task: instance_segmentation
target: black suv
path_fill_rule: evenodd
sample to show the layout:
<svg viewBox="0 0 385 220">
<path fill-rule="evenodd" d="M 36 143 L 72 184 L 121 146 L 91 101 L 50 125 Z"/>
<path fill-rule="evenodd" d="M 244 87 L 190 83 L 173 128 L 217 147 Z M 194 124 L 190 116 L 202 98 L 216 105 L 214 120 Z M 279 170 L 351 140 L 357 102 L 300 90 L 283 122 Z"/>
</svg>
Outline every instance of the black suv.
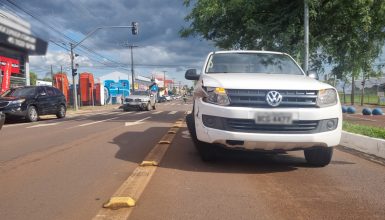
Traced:
<svg viewBox="0 0 385 220">
<path fill-rule="evenodd" d="M 53 114 L 60 118 L 64 118 L 66 114 L 66 101 L 65 97 L 61 91 L 56 88 L 48 86 L 27 86 L 23 87 L 13 88 L 8 90 L 0 96 L 0 112 L 3 112 L 6 116 L 10 116 L 25 117 L 26 120 L 32 122 L 39 120 L 39 115 L 44 115 Z"/>
<path fill-rule="evenodd" d="M 1 129 L 4 123 L 5 119 L 5 115 L 0 111 L 0 129 Z"/>
</svg>

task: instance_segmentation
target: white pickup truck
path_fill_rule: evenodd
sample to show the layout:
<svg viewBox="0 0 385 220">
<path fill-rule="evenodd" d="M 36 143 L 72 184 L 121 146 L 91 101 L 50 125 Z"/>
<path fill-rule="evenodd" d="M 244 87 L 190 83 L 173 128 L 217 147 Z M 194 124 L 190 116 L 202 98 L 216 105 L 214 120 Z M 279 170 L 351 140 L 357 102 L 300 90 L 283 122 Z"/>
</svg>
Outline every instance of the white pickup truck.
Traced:
<svg viewBox="0 0 385 220">
<path fill-rule="evenodd" d="M 194 92 L 193 108 L 192 113 L 186 117 L 189 130 L 197 148 L 203 160 L 212 160 L 217 156 L 217 146 L 236 149 L 276 152 L 283 152 L 293 150 L 304 150 L 305 158 L 309 164 L 316 166 L 325 166 L 330 163 L 333 153 L 333 147 L 339 144 L 341 136 L 342 122 L 342 111 L 336 89 L 329 85 L 318 81 L 312 77 L 307 76 L 297 63 L 288 54 L 276 52 L 260 51 L 220 51 L 209 53 L 200 75 L 196 69 L 186 70 L 185 79 L 197 81 Z"/>
</svg>

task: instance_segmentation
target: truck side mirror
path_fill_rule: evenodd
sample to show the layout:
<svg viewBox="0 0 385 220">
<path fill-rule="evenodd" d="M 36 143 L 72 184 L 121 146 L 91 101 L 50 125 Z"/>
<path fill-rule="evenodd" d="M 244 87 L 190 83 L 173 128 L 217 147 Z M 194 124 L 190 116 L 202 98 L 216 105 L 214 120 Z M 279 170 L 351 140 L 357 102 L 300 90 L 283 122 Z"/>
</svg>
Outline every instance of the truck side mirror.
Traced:
<svg viewBox="0 0 385 220">
<path fill-rule="evenodd" d="M 318 74 L 313 70 L 309 70 L 308 72 L 307 70 L 307 76 L 313 79 L 319 80 Z"/>
<path fill-rule="evenodd" d="M 200 75 L 197 74 L 197 70 L 195 69 L 191 69 L 187 70 L 185 74 L 185 78 L 189 80 L 199 80 Z"/>
</svg>

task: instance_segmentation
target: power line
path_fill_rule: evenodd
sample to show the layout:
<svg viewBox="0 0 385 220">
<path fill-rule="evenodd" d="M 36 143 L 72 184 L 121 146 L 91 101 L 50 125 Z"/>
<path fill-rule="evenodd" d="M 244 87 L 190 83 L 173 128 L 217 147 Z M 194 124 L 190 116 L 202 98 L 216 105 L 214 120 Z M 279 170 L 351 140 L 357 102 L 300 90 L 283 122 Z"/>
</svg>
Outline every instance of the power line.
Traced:
<svg viewBox="0 0 385 220">
<path fill-rule="evenodd" d="M 50 29 L 61 36 L 62 36 L 71 43 L 76 43 L 76 40 L 73 39 L 60 31 L 37 16 L 25 9 L 19 5 L 15 3 L 10 0 L 5 0 L 9 3 L 15 7 L 38 21 L 43 24 Z M 85 53 L 90 54 L 92 54 L 98 56 L 111 62 L 113 62 L 120 65 L 124 65 L 123 64 L 106 57 L 83 45 L 80 45 L 81 49 L 85 49 L 81 51 L 88 51 Z M 62 48 L 67 50 L 68 52 L 68 49 L 58 45 L 57 43 L 50 40 L 50 42 L 52 42 Z"/>
</svg>

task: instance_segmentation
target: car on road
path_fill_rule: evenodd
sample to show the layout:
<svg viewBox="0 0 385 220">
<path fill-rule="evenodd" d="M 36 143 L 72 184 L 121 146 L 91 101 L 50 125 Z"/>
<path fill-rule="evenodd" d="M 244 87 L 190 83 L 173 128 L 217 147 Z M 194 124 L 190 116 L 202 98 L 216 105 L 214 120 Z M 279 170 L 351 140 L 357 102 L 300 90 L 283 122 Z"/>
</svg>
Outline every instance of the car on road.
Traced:
<svg viewBox="0 0 385 220">
<path fill-rule="evenodd" d="M 156 99 L 155 95 L 151 93 L 152 92 L 148 90 L 146 91 L 135 91 L 126 98 L 125 97 L 124 103 L 122 107 L 124 111 L 135 110 L 143 110 L 150 111 L 151 109 L 155 110 L 156 108 Z"/>
<path fill-rule="evenodd" d="M 165 102 L 168 100 L 163 96 L 159 96 L 157 102 L 160 103 Z"/>
<path fill-rule="evenodd" d="M 203 160 L 213 160 L 217 155 L 218 146 L 232 149 L 253 150 L 267 152 L 284 152 L 294 150 L 304 150 L 304 156 L 308 163 L 315 166 L 325 166 L 330 163 L 333 153 L 333 146 L 337 146 L 340 142 L 342 125 L 342 111 L 336 89 L 311 77 L 310 73 L 306 74 L 289 54 L 276 52 L 260 51 L 218 51 L 208 54 L 200 75 L 195 69 L 186 70 L 185 79 L 197 81 L 194 92 L 192 114 L 186 116 L 188 127 L 196 146 Z"/>
<path fill-rule="evenodd" d="M 66 110 L 67 110 L 65 97 L 61 91 L 56 88 L 49 86 L 26 86 L 22 87 L 12 88 L 3 93 L 0 97 L 0 110 L 8 117 L 24 117 L 27 121 L 34 122 L 38 120 L 40 115 L 48 115 L 52 114 L 57 116 L 57 118 L 64 118 L 66 115 Z"/>
<path fill-rule="evenodd" d="M 3 126 L 5 121 L 5 113 L 4 115 L 1 111 L 0 114 L 0 130 Z"/>
</svg>

